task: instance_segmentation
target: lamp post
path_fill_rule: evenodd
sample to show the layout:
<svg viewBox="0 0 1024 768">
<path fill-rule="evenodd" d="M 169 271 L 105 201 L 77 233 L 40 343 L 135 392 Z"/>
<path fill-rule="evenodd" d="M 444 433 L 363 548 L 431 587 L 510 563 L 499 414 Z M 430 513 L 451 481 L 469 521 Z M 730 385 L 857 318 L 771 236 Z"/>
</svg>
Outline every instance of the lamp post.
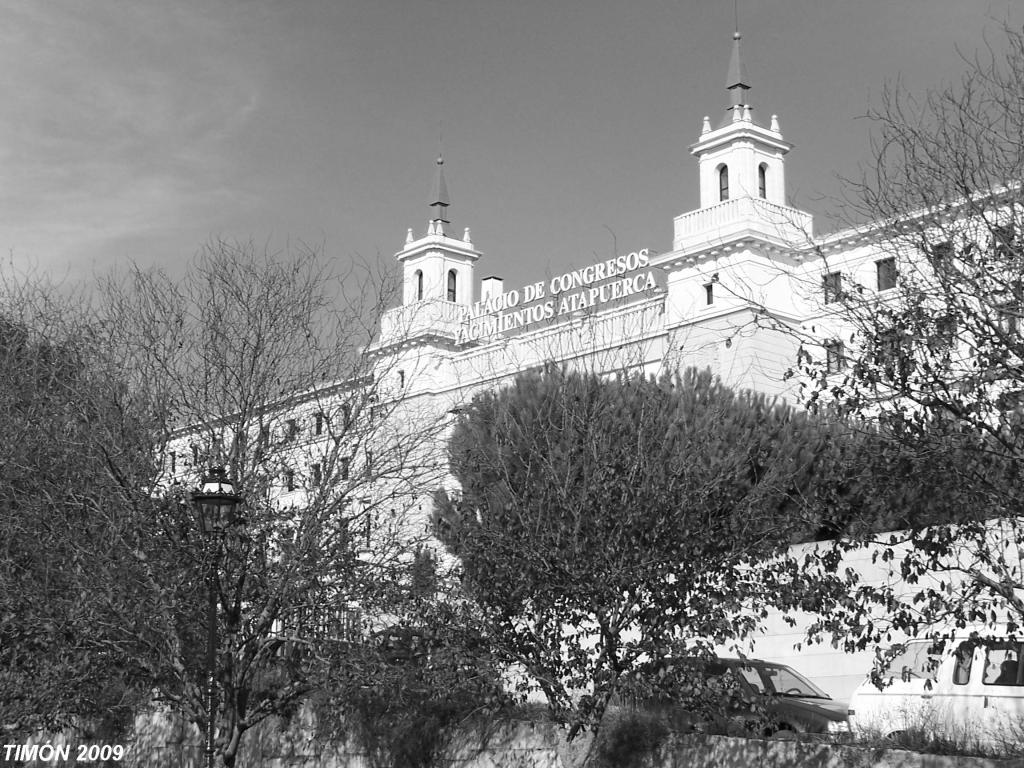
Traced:
<svg viewBox="0 0 1024 768">
<path fill-rule="evenodd" d="M 208 550 L 208 567 L 207 576 L 208 598 L 206 667 L 207 671 L 207 702 L 208 718 L 206 734 L 206 768 L 214 768 L 215 726 L 217 707 L 216 690 L 217 609 L 218 573 L 217 569 L 222 539 L 226 531 L 237 522 L 236 513 L 241 500 L 223 467 L 213 467 L 202 479 L 201 488 L 192 493 L 192 500 Z"/>
</svg>

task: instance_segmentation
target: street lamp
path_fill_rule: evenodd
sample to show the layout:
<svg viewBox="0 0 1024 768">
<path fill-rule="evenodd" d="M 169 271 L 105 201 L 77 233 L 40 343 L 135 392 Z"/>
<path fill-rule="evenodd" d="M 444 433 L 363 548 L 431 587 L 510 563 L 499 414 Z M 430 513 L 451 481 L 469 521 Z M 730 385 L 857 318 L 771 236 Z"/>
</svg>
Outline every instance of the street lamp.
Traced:
<svg viewBox="0 0 1024 768">
<path fill-rule="evenodd" d="M 209 551 L 207 576 L 208 602 L 207 651 L 206 655 L 207 677 L 207 699 L 208 717 L 206 739 L 207 768 L 214 768 L 215 721 L 217 708 L 215 676 L 216 672 L 218 564 L 222 539 L 226 531 L 238 522 L 236 514 L 242 498 L 236 491 L 223 467 L 212 467 L 202 479 L 200 489 L 192 493 L 192 499 L 202 532 L 207 541 Z"/>
</svg>

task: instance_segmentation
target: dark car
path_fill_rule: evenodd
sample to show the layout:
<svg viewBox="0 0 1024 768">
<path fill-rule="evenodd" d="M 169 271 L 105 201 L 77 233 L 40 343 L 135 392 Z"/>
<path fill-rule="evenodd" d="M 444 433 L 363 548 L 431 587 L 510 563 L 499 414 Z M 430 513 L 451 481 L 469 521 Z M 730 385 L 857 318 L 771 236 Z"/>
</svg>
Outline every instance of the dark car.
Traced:
<svg viewBox="0 0 1024 768">
<path fill-rule="evenodd" d="M 719 691 L 722 711 L 711 717 L 698 715 L 689 717 L 691 727 L 704 730 L 711 726 L 727 732 L 735 730 L 758 731 L 767 735 L 784 736 L 801 733 L 847 733 L 848 705 L 836 701 L 807 679 L 786 665 L 758 660 L 732 658 L 694 659 L 669 661 L 669 666 L 685 677 L 700 679 L 703 690 Z"/>
</svg>

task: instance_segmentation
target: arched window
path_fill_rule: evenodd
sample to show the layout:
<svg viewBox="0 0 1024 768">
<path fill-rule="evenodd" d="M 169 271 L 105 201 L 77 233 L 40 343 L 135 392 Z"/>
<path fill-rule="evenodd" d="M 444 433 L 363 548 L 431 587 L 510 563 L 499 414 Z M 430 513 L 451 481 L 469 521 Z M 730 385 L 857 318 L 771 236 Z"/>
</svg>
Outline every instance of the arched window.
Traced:
<svg viewBox="0 0 1024 768">
<path fill-rule="evenodd" d="M 423 274 L 421 270 L 417 270 L 415 273 L 416 285 L 416 300 L 423 300 Z"/>
<path fill-rule="evenodd" d="M 725 201 L 729 199 L 729 185 L 728 168 L 726 164 L 719 167 L 718 175 L 719 185 L 719 197 L 720 201 Z"/>
<path fill-rule="evenodd" d="M 767 181 L 767 165 L 763 163 L 758 166 L 758 185 L 759 197 L 763 199 L 767 197 L 766 193 Z"/>
<path fill-rule="evenodd" d="M 448 271 L 447 284 L 447 300 L 451 302 L 456 302 L 457 275 L 456 270 L 453 269 Z"/>
</svg>

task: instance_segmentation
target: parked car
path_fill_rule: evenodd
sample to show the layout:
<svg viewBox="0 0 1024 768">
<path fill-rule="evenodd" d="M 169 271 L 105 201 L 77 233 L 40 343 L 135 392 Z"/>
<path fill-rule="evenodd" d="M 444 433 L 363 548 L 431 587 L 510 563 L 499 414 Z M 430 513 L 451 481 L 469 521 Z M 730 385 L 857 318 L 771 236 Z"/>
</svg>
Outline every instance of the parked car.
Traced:
<svg viewBox="0 0 1024 768">
<path fill-rule="evenodd" d="M 670 666 L 683 668 L 683 674 L 697 673 L 704 686 L 731 693 L 724 711 L 711 717 L 712 723 L 691 718 L 688 725 L 703 730 L 711 726 L 724 730 L 754 730 L 767 735 L 785 736 L 803 733 L 825 734 L 847 731 L 847 705 L 835 700 L 808 679 L 786 665 L 759 660 L 733 658 L 701 659 L 679 659 Z"/>
<path fill-rule="evenodd" d="M 912 640 L 901 646 L 901 651 L 888 665 L 888 674 L 883 676 L 881 690 L 869 677 L 855 690 L 850 703 L 850 721 L 852 729 L 874 735 L 894 736 L 910 731 L 972 745 L 997 747 L 1024 742 L 1024 642 L 1011 638 L 998 638 L 986 641 L 962 637 L 946 642 L 941 652 L 933 652 L 931 640 Z"/>
</svg>

